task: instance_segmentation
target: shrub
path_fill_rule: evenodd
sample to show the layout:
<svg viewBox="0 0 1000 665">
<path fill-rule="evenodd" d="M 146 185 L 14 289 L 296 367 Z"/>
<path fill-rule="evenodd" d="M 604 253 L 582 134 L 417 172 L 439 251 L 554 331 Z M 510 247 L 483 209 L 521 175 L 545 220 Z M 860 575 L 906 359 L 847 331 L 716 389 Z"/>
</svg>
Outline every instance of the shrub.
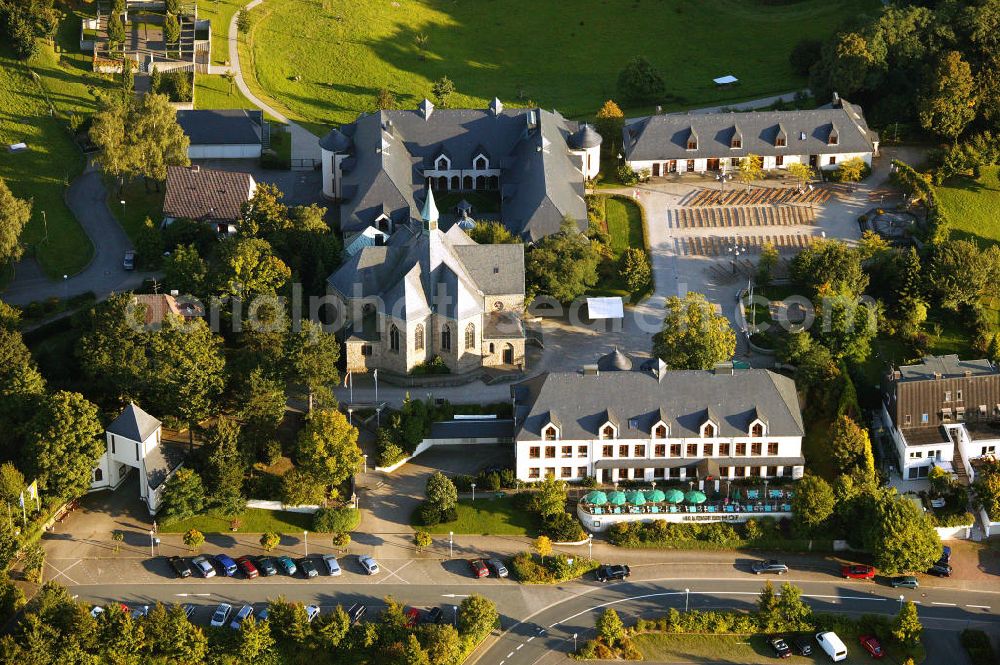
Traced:
<svg viewBox="0 0 1000 665">
<path fill-rule="evenodd" d="M 279 156 L 277 152 L 271 149 L 267 149 L 261 152 L 260 164 L 261 168 L 271 170 L 289 170 L 291 166 L 290 161 Z"/>
<path fill-rule="evenodd" d="M 588 476 L 581 479 L 578 484 L 581 487 L 588 488 L 592 488 L 597 487 L 598 483 L 596 477 L 592 476 Z"/>
<path fill-rule="evenodd" d="M 633 170 L 631 166 L 626 163 L 623 163 L 617 167 L 617 173 L 619 181 L 624 185 L 628 186 L 632 186 L 638 183 L 639 177 L 637 173 Z"/>
<path fill-rule="evenodd" d="M 474 480 L 472 476 L 463 474 L 455 476 L 452 480 L 458 492 L 471 492 L 471 485 Z"/>
<path fill-rule="evenodd" d="M 586 536 L 578 520 L 568 513 L 563 512 L 546 519 L 541 530 L 543 534 L 547 536 L 552 540 L 558 542 L 577 542 L 584 539 Z"/>
<path fill-rule="evenodd" d="M 416 510 L 416 517 L 415 521 L 420 525 L 425 526 L 435 526 L 442 522 L 442 512 L 435 504 L 423 500 Z"/>
<path fill-rule="evenodd" d="M 398 462 L 406 456 L 405 451 L 393 441 L 387 439 L 383 442 L 380 438 L 379 445 L 379 449 L 377 455 L 378 465 L 382 467 L 388 467 Z"/>
<path fill-rule="evenodd" d="M 360 512 L 352 507 L 347 506 L 336 508 L 322 508 L 313 515 L 313 531 L 321 533 L 347 533 L 353 531 L 358 525 L 360 521 Z"/>
</svg>

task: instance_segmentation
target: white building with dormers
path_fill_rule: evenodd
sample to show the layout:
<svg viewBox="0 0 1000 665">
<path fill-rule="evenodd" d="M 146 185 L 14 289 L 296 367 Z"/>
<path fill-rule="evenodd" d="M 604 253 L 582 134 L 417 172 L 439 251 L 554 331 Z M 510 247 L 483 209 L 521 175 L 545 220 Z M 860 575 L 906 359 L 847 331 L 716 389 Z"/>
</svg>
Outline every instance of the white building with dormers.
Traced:
<svg viewBox="0 0 1000 665">
<path fill-rule="evenodd" d="M 617 350 L 579 372 L 546 373 L 512 386 L 517 478 L 534 482 L 549 475 L 571 482 L 595 476 L 599 483 L 609 484 L 624 480 L 650 481 L 661 480 L 708 480 L 752 478 L 802 478 L 805 463 L 802 453 L 803 423 L 793 379 L 762 369 L 739 370 L 725 364 L 708 371 L 671 371 L 655 360 L 636 368 L 629 357 Z"/>
</svg>

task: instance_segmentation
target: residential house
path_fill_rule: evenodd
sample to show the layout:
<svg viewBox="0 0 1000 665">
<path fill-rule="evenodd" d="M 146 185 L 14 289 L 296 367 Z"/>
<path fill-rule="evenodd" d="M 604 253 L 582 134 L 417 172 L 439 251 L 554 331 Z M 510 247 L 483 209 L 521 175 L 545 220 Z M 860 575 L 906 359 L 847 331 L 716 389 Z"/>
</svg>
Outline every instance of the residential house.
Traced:
<svg viewBox="0 0 1000 665">
<path fill-rule="evenodd" d="M 389 234 L 418 217 L 424 189 L 434 189 L 447 213 L 464 202 L 464 212 L 473 219 L 498 216 L 513 233 L 531 242 L 559 230 L 565 216 L 574 219 L 582 231 L 588 226 L 584 198 L 584 179 L 596 176 L 600 167 L 600 135 L 589 126 L 567 120 L 557 113 L 538 109 L 508 109 L 497 98 L 485 109 L 439 109 L 426 99 L 415 110 L 390 110 L 361 115 L 353 122 L 333 130 L 320 139 L 324 196 L 340 203 L 341 230 L 350 235 L 372 226 Z M 476 200 L 483 210 L 468 201 Z"/>
<path fill-rule="evenodd" d="M 524 252 L 522 244 L 477 245 L 458 224 L 442 232 L 433 190 L 425 191 L 420 225 L 401 223 L 385 243 L 361 246 L 328 280 L 328 292 L 337 298 L 340 313 L 347 324 L 344 343 L 347 369 L 355 373 L 378 369 L 405 375 L 419 365 L 440 359 L 452 373 L 473 375 L 484 367 L 523 369 L 525 333 L 521 316 L 524 305 Z"/>
<path fill-rule="evenodd" d="M 252 198 L 256 190 L 256 183 L 251 174 L 243 172 L 215 170 L 193 165 L 188 167 L 168 166 L 163 208 L 164 224 L 169 224 L 178 219 L 189 219 L 214 225 L 219 234 L 235 234 L 241 215 L 241 206 Z"/>
<path fill-rule="evenodd" d="M 260 159 L 262 151 L 262 146 L 267 138 L 268 126 L 263 119 L 263 112 L 259 110 L 233 109 L 221 110 L 179 110 L 176 115 L 178 124 L 189 138 L 190 142 L 188 153 L 189 159 Z"/>
<path fill-rule="evenodd" d="M 974 480 L 976 463 L 981 459 L 993 459 L 1000 448 L 1000 370 L 986 359 L 964 361 L 953 355 L 925 357 L 919 364 L 891 369 L 883 380 L 881 420 L 893 440 L 900 476 L 907 480 L 925 478 L 934 465 L 955 473 L 963 482 Z"/>
<path fill-rule="evenodd" d="M 699 173 L 736 171 L 742 157 L 753 154 L 761 157 L 764 170 L 782 169 L 793 163 L 805 163 L 817 169 L 831 170 L 850 158 L 861 157 L 870 167 L 873 155 L 878 153 L 879 137 L 867 125 L 861 108 L 835 96 L 833 103 L 814 110 L 664 114 L 626 120 L 623 132 L 623 159 L 636 171 L 648 169 L 653 177 L 676 173 L 694 172 Z"/>
<path fill-rule="evenodd" d="M 618 349 L 579 372 L 544 373 L 512 386 L 517 478 L 532 482 L 550 475 L 572 483 L 592 476 L 605 485 L 625 480 L 644 481 L 695 481 L 754 478 L 801 478 L 805 463 L 802 453 L 803 423 L 793 379 L 762 369 L 738 370 L 727 364 L 708 371 L 669 370 L 657 359 L 639 365 Z"/>
<path fill-rule="evenodd" d="M 143 310 L 143 321 L 146 328 L 158 328 L 172 315 L 184 320 L 190 320 L 194 318 L 199 318 L 204 315 L 204 309 L 201 304 L 185 298 L 179 298 L 176 292 L 169 294 L 133 294 L 132 301 L 137 307 L 141 306 Z"/>
</svg>

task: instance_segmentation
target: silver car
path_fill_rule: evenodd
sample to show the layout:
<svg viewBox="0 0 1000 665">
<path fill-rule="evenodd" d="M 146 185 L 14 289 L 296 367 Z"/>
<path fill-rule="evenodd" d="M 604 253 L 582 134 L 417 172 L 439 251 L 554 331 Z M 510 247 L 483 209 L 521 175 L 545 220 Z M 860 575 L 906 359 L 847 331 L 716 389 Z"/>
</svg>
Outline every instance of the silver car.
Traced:
<svg viewBox="0 0 1000 665">
<path fill-rule="evenodd" d="M 203 577 L 208 578 L 216 576 L 216 571 L 214 566 L 203 554 L 192 558 L 192 563 L 196 569 Z"/>
<path fill-rule="evenodd" d="M 758 575 L 765 573 L 770 573 L 782 575 L 788 572 L 788 566 L 776 560 L 765 560 L 752 563 L 752 571 Z"/>
<path fill-rule="evenodd" d="M 210 625 L 214 627 L 221 627 L 226 625 L 228 618 L 232 611 L 232 606 L 226 603 L 221 603 L 214 613 L 210 622 Z"/>
<path fill-rule="evenodd" d="M 360 564 L 368 575 L 376 575 L 379 571 L 379 566 L 372 556 L 364 555 L 359 556 L 359 562 Z"/>
<path fill-rule="evenodd" d="M 322 557 L 327 569 L 329 576 L 338 576 L 342 574 L 342 572 L 338 562 L 335 556 L 327 554 Z"/>
</svg>

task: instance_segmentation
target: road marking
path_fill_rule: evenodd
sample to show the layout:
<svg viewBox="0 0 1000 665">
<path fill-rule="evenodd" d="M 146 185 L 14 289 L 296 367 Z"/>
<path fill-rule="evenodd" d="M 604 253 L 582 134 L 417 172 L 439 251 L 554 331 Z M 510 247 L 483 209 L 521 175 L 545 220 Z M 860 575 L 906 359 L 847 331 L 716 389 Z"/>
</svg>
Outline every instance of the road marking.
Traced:
<svg viewBox="0 0 1000 665">
<path fill-rule="evenodd" d="M 529 642 L 535 639 L 535 636 L 533 636 L 528 638 L 527 642 Z"/>
<path fill-rule="evenodd" d="M 514 654 L 514 653 L 512 650 L 511 652 L 507 654 L 507 658 L 511 658 Z"/>
<path fill-rule="evenodd" d="M 956 603 L 939 602 L 933 601 L 932 601 L 931 605 L 944 606 L 955 607 Z"/>
<path fill-rule="evenodd" d="M 387 580 L 391 577 L 396 577 L 401 582 L 405 584 L 409 584 L 411 583 L 398 575 L 398 573 L 416 560 L 412 559 L 407 561 L 401 566 L 394 571 L 391 570 L 386 567 L 385 568 L 389 575 L 378 580 L 375 584 L 379 584 Z"/>
<path fill-rule="evenodd" d="M 466 598 L 470 595 L 455 594 L 442 594 L 442 597 L 449 598 Z"/>
<path fill-rule="evenodd" d="M 57 572 L 57 574 L 48 581 L 56 581 L 60 576 L 65 577 L 75 586 L 79 586 L 80 585 L 65 572 L 82 563 L 82 560 L 78 560 L 61 570 L 47 561 L 44 563 Z"/>
<path fill-rule="evenodd" d="M 524 644 L 521 644 L 514 650 L 517 651 L 523 648 L 524 646 Z"/>
<path fill-rule="evenodd" d="M 820 595 L 816 594 L 802 594 L 803 597 L 822 599 L 856 600 L 881 601 L 891 600 L 883 597 L 857 596 Z M 728 592 L 723 592 L 715 595 L 724 595 Z M 760 594 L 752 594 L 756 596 Z"/>
<path fill-rule="evenodd" d="M 980 605 L 973 605 L 969 604 L 971 605 L 966 605 L 966 607 L 978 609 L 990 610 L 990 606 Z"/>
</svg>

